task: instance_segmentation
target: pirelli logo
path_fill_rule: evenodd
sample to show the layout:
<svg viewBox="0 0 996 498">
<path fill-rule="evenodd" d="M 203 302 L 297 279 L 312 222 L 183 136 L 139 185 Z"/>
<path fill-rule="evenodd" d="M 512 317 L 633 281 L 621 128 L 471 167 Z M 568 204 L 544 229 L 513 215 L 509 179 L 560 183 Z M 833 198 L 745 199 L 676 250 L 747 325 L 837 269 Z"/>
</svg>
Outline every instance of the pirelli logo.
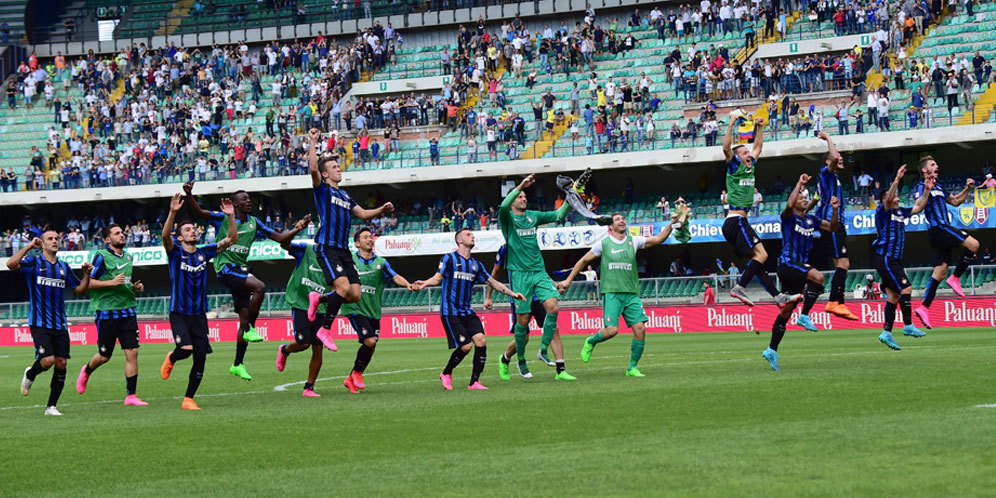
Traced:
<svg viewBox="0 0 996 498">
<path fill-rule="evenodd" d="M 462 280 L 473 281 L 475 278 L 475 274 L 466 272 L 457 271 L 453 273 L 453 278 Z"/>
<path fill-rule="evenodd" d="M 617 270 L 632 271 L 632 263 L 608 263 L 608 270 Z"/>
<path fill-rule="evenodd" d="M 37 285 L 44 286 L 61 288 L 65 288 L 65 280 L 38 276 L 36 281 Z"/>
</svg>

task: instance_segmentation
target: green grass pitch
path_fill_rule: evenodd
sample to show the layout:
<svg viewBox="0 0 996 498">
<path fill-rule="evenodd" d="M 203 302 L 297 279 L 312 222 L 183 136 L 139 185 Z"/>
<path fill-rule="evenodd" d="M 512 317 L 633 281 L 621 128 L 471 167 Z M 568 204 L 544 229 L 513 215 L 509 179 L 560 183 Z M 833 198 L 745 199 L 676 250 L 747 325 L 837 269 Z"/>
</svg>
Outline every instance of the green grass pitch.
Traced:
<svg viewBox="0 0 996 498">
<path fill-rule="evenodd" d="M 274 386 L 304 380 L 309 352 L 294 354 L 282 374 L 273 367 L 276 342 L 250 346 L 246 363 L 255 380 L 247 383 L 227 374 L 235 344 L 215 344 L 197 399 L 202 412 L 182 412 L 179 407 L 191 361 L 181 362 L 168 382 L 159 379 L 158 368 L 169 345 L 146 345 L 140 351 L 139 393 L 151 406 L 124 407 L 123 355 L 119 353 L 92 376 L 87 394 L 77 395 L 74 378 L 96 346 L 73 346 L 59 418 L 42 416 L 51 373 L 41 373 L 30 397 L 22 398 L 16 386 L 31 357 L 30 348 L 0 348 L 0 496 L 276 495 L 565 496 L 590 495 L 641 496 L 991 496 L 996 490 L 996 407 L 977 406 L 996 403 L 996 336 L 991 329 L 935 329 L 919 341 L 896 335 L 904 350 L 896 353 L 877 342 L 874 331 L 789 332 L 781 347 L 781 372 L 773 372 L 759 354 L 767 345 L 768 333 L 649 335 L 641 367 L 647 379 L 625 378 L 630 336 L 624 335 L 598 346 L 588 365 L 577 359 L 583 337 L 567 337 L 568 370 L 580 379 L 572 384 L 553 380 L 553 369 L 531 361 L 535 379 L 497 379 L 497 356 L 509 337 L 492 335 L 483 392 L 466 391 L 471 357 L 454 373 L 454 392 L 442 391 L 437 374 L 449 356 L 443 340 L 391 340 L 381 343 L 366 376 L 367 390 L 351 396 L 340 384 L 353 362 L 356 342 L 343 340 L 337 353 L 327 352 L 316 399 L 301 398 L 299 383 L 277 392 Z"/>
</svg>

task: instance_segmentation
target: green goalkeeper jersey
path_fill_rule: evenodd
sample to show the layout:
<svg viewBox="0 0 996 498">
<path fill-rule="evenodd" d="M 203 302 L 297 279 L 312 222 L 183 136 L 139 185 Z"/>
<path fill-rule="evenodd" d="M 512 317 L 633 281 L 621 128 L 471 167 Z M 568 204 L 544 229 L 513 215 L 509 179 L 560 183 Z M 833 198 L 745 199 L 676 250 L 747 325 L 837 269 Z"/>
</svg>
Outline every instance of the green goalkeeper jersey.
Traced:
<svg viewBox="0 0 996 498">
<path fill-rule="evenodd" d="M 638 269 L 636 254 L 638 249 L 645 247 L 647 238 L 641 237 L 634 237 L 627 234 L 622 241 L 617 240 L 610 235 L 604 238 L 592 248 L 592 252 L 600 258 L 600 289 L 601 293 L 639 294 Z"/>
<path fill-rule="evenodd" d="M 498 216 L 499 224 L 504 238 L 508 247 L 508 252 L 506 268 L 510 270 L 545 272 L 545 266 L 537 239 L 537 230 L 539 226 L 563 220 L 570 209 L 569 205 L 565 202 L 555 211 L 544 212 L 528 210 L 521 215 L 511 212 L 511 204 L 521 192 L 517 189 L 513 189 L 503 201 L 499 209 Z"/>
<path fill-rule="evenodd" d="M 91 272 L 91 278 L 102 281 L 114 280 L 119 275 L 124 275 L 124 284 L 90 290 L 90 310 L 96 312 L 122 310 L 136 307 L 136 297 L 131 284 L 133 265 L 132 256 L 124 251 L 120 256 L 109 250 L 101 249 L 96 252 L 92 263 L 94 268 Z"/>
<path fill-rule="evenodd" d="M 731 209 L 737 208 L 748 209 L 752 207 L 754 199 L 756 158 L 751 166 L 745 166 L 735 154 L 734 156 L 726 165 L 726 179 L 727 201 Z"/>
</svg>

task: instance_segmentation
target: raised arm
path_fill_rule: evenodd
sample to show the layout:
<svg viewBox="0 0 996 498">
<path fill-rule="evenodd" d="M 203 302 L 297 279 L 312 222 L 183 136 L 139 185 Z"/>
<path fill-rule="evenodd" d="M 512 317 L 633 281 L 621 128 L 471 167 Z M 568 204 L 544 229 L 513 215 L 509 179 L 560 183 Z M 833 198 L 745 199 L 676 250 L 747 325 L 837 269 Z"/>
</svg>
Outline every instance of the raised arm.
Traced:
<svg viewBox="0 0 996 498">
<path fill-rule="evenodd" d="M 829 134 L 824 131 L 819 133 L 819 138 L 826 141 L 828 147 L 829 169 L 835 172 L 842 169 L 841 162 L 841 157 L 834 143 Z"/>
<path fill-rule="evenodd" d="M 199 205 L 192 193 L 192 189 L 194 185 L 194 181 L 190 181 L 183 184 L 183 190 L 185 194 L 185 201 L 192 215 L 197 218 L 205 220 L 210 219 L 210 212 L 202 209 Z"/>
<path fill-rule="evenodd" d="M 834 196 L 830 200 L 830 204 L 832 208 L 831 220 L 821 220 L 820 229 L 831 233 L 836 232 L 839 226 L 839 206 L 840 200 Z"/>
<path fill-rule="evenodd" d="M 527 189 L 535 183 L 535 174 L 530 174 L 520 182 L 520 183 L 516 188 L 509 192 L 507 196 L 503 200 L 499 208 L 499 212 L 509 210 L 513 201 L 517 198 L 519 194 Z"/>
<path fill-rule="evenodd" d="M 674 226 L 677 222 L 677 218 L 675 218 L 656 235 L 647 238 L 646 241 L 645 248 L 649 248 L 658 246 L 664 243 L 673 231 Z"/>
<path fill-rule="evenodd" d="M 966 181 L 966 185 L 964 189 L 957 194 L 952 194 L 946 199 L 947 203 L 953 206 L 958 206 L 965 202 L 969 194 L 975 186 L 975 180 L 972 178 L 968 178 Z"/>
<path fill-rule="evenodd" d="M 29 250 L 36 249 L 40 249 L 42 246 L 42 240 L 36 236 L 30 243 L 24 246 L 6 261 L 7 268 L 13 271 L 16 271 L 20 269 L 22 260 Z"/>
<path fill-rule="evenodd" d="M 784 210 L 781 216 L 784 218 L 792 214 L 794 204 L 797 202 L 801 189 L 811 178 L 808 174 L 802 173 L 797 183 L 790 194 Z"/>
<path fill-rule="evenodd" d="M 557 284 L 558 291 L 562 294 L 565 294 L 570 285 L 583 268 L 595 261 L 598 257 L 593 251 L 589 250 L 573 267 L 569 275 L 562 281 Z"/>
<path fill-rule="evenodd" d="M 884 205 L 888 205 L 895 198 L 897 194 L 899 185 L 905 175 L 906 171 L 906 166 L 904 163 L 897 171 L 896 175 L 887 192 L 885 197 L 882 201 Z M 925 188 L 925 192 L 929 192 L 929 190 Z"/>
<path fill-rule="evenodd" d="M 764 121 L 763 118 L 755 118 L 754 123 L 755 123 L 754 130 L 754 139 L 752 155 L 756 161 L 760 156 L 762 152 L 763 142 L 763 125 Z"/>
<path fill-rule="evenodd" d="M 167 253 L 171 252 L 174 247 L 172 233 L 177 211 L 182 208 L 184 202 L 181 193 L 175 193 L 172 198 L 170 204 L 170 211 L 163 225 L 161 236 L 162 244 Z"/>
<path fill-rule="evenodd" d="M 728 129 L 724 139 L 722 148 L 727 162 L 733 159 L 733 153 L 732 149 L 733 141 L 733 135 L 736 124 L 736 119 L 731 119 L 728 125 Z"/>
<path fill-rule="evenodd" d="M 317 145 L 320 138 L 320 131 L 315 128 L 309 129 L 308 136 L 309 148 L 308 155 L 309 169 L 312 180 L 313 187 L 318 186 L 322 181 L 321 175 L 318 169 L 318 164 Z"/>
<path fill-rule="evenodd" d="M 280 243 L 281 247 L 285 250 L 290 250 L 290 245 L 298 233 L 305 229 L 310 221 L 311 217 L 311 214 L 307 214 L 296 222 L 292 229 L 276 234 L 277 238 L 272 239 Z"/>
<path fill-rule="evenodd" d="M 915 201 L 911 211 L 911 215 L 921 212 L 926 208 L 931 192 L 936 182 L 936 181 L 933 177 L 925 178 L 923 190 L 920 195 Z"/>
<path fill-rule="evenodd" d="M 387 212 L 394 212 L 394 205 L 390 202 L 386 202 L 380 207 L 373 209 L 365 209 L 357 205 L 353 206 L 351 212 L 353 216 L 363 220 L 369 220 L 377 217 Z"/>
<path fill-rule="evenodd" d="M 217 247 L 218 252 L 223 251 L 234 244 L 238 239 L 236 220 L 234 214 L 234 207 L 229 198 L 222 198 L 221 211 L 227 215 L 229 222 L 228 236 L 217 243 L 218 249 Z"/>
</svg>

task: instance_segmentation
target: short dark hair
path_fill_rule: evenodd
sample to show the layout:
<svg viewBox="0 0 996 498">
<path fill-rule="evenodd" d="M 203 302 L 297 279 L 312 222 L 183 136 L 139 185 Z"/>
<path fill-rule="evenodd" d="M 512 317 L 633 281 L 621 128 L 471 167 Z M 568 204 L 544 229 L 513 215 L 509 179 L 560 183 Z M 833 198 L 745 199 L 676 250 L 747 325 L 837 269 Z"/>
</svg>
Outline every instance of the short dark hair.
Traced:
<svg viewBox="0 0 996 498">
<path fill-rule="evenodd" d="M 918 163 L 918 168 L 922 173 L 926 165 L 926 163 L 930 161 L 934 161 L 934 159 L 931 155 L 927 155 L 922 157 L 921 157 Z"/>
<path fill-rule="evenodd" d="M 462 228 L 456 232 L 454 236 L 454 240 L 456 241 L 461 233 L 465 232 L 466 231 L 472 231 L 468 228 Z"/>
<path fill-rule="evenodd" d="M 365 232 L 371 233 L 372 235 L 372 231 L 369 228 L 364 226 L 360 228 L 355 232 L 353 237 L 354 243 L 358 243 L 360 236 Z"/>
<path fill-rule="evenodd" d="M 185 218 L 183 219 L 177 223 L 175 231 L 178 232 L 182 229 L 182 227 L 188 224 L 193 225 L 196 227 L 196 223 L 190 218 Z"/>
<path fill-rule="evenodd" d="M 338 156 L 331 156 L 323 158 L 318 161 L 318 171 L 320 172 L 325 171 L 327 164 L 332 161 L 335 161 L 338 166 Z"/>
<path fill-rule="evenodd" d="M 744 144 L 736 144 L 738 145 L 734 145 L 731 150 L 734 152 L 739 148 L 743 147 L 744 148 L 747 146 Z"/>
<path fill-rule="evenodd" d="M 232 197 L 242 194 L 244 194 L 247 196 L 249 195 L 247 191 L 241 189 L 236 191 L 232 194 Z"/>
<path fill-rule="evenodd" d="M 118 227 L 116 228 L 120 228 L 120 226 L 119 225 L 115 223 L 111 223 L 103 228 L 101 231 L 101 236 L 104 240 L 105 239 L 109 237 L 112 229 Z"/>
</svg>

